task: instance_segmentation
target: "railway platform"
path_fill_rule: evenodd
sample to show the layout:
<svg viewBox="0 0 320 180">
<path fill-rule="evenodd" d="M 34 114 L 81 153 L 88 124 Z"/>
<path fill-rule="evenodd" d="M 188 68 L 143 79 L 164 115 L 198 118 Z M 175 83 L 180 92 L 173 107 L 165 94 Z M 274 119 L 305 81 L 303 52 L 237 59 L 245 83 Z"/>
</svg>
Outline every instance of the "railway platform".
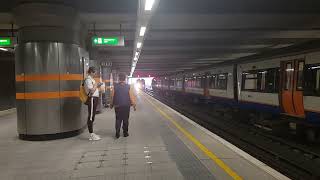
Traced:
<svg viewBox="0 0 320 180">
<path fill-rule="evenodd" d="M 135 180 L 153 179 L 196 179 L 200 180 L 211 179 L 257 179 L 261 180 L 284 179 L 289 179 L 280 173 L 242 151 L 213 133 L 208 131 L 182 115 L 148 95 L 140 91 L 137 96 L 137 111 L 131 111 L 129 123 L 129 137 L 121 136 L 118 140 L 114 136 L 114 110 L 107 109 L 96 116 L 94 127 L 96 133 L 103 139 L 99 141 L 89 141 L 87 130 L 75 137 L 57 140 L 45 141 L 25 141 L 18 139 L 16 131 L 16 113 L 0 116 L 0 165 L 1 179 L 20 180 L 56 179 L 60 180 L 69 179 L 73 180 L 78 179 L 103 180 L 108 179 Z"/>
</svg>

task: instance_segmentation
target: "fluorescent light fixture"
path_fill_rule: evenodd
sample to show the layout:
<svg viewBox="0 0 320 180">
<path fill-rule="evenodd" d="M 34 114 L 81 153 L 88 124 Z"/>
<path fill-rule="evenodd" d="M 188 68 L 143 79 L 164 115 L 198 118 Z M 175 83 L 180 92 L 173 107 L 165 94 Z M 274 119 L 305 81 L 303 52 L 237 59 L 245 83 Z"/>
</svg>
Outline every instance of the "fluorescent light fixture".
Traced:
<svg viewBox="0 0 320 180">
<path fill-rule="evenodd" d="M 145 25 L 144 27 L 143 25 L 140 29 L 140 36 L 144 36 L 146 29 Z"/>
<path fill-rule="evenodd" d="M 2 48 L 0 48 L 0 50 L 4 51 L 8 51 L 8 49 Z"/>
<path fill-rule="evenodd" d="M 320 67 L 320 66 L 314 66 L 316 67 L 311 67 L 311 69 L 319 69 Z"/>
<path fill-rule="evenodd" d="M 141 48 L 142 44 L 143 43 L 139 42 L 137 44 L 137 48 Z"/>
<path fill-rule="evenodd" d="M 145 0 L 145 9 L 146 11 L 150 11 L 152 8 L 155 0 Z"/>
<path fill-rule="evenodd" d="M 137 52 L 136 51 L 135 56 L 138 56 L 139 54 L 139 52 Z"/>
</svg>

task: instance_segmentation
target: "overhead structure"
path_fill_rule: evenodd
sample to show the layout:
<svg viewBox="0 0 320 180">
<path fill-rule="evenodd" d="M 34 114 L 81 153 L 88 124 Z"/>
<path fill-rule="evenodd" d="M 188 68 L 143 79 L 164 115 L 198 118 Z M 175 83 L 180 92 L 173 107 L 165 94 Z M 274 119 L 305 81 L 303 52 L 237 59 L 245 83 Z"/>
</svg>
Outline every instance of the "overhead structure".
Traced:
<svg viewBox="0 0 320 180">
<path fill-rule="evenodd" d="M 137 20 L 136 26 L 136 30 L 134 44 L 132 61 L 131 66 L 130 77 L 132 77 L 139 59 L 140 54 L 141 54 L 144 41 L 147 32 L 149 27 L 149 23 L 153 14 L 154 14 L 156 10 L 160 0 L 138 0 Z"/>
<path fill-rule="evenodd" d="M 277 1 L 279 0 L 271 0 L 263 2 L 251 0 L 237 1 L 239 0 L 203 0 L 199 1 L 171 0 L 161 0 L 147 27 L 147 37 L 142 44 L 144 52 L 139 54 L 139 62 L 135 68 L 135 77 L 138 73 L 140 76 L 172 74 L 199 68 L 237 61 L 274 52 L 284 48 L 289 48 L 302 45 L 309 42 L 320 39 L 320 1 L 314 0 L 307 1 L 291 0 Z"/>
</svg>

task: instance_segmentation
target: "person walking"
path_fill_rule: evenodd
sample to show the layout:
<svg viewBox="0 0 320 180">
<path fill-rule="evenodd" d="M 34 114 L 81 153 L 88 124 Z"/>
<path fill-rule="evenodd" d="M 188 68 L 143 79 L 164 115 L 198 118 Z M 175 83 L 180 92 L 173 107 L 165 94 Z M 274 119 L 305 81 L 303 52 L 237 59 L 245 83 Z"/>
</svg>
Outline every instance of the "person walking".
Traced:
<svg viewBox="0 0 320 180">
<path fill-rule="evenodd" d="M 125 137 L 129 136 L 128 129 L 129 124 L 130 106 L 134 106 L 133 107 L 136 112 L 136 106 L 135 97 L 133 93 L 133 88 L 129 88 L 131 87 L 126 82 L 126 76 L 124 73 L 120 73 L 119 76 L 119 83 L 115 84 L 114 86 L 114 90 L 112 91 L 111 100 L 111 106 L 110 104 L 111 110 L 114 106 L 115 110 L 116 118 L 115 127 L 116 133 L 115 137 L 118 138 L 120 137 L 120 133 L 121 123 L 122 125 L 123 133 L 124 137 Z"/>
<path fill-rule="evenodd" d="M 86 77 L 84 85 L 86 93 L 88 94 L 88 115 L 87 124 L 89 132 L 90 133 L 89 140 L 92 140 L 96 141 L 101 139 L 99 136 L 94 133 L 93 132 L 93 123 L 95 119 L 96 109 L 98 104 L 99 92 L 98 88 L 101 86 L 101 82 L 97 84 L 94 79 L 95 74 L 96 76 L 96 71 L 94 67 L 89 67 L 88 72 L 88 76 Z"/>
</svg>

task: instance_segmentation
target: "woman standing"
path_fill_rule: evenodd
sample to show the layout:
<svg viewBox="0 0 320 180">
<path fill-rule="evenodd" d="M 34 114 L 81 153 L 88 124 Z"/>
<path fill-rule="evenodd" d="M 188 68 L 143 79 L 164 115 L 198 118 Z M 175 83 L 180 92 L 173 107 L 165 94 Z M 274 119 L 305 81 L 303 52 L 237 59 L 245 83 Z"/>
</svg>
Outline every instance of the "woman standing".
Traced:
<svg viewBox="0 0 320 180">
<path fill-rule="evenodd" d="M 94 77 L 96 75 L 96 71 L 94 67 L 89 67 L 88 72 L 88 76 L 86 77 L 84 87 L 85 85 L 85 90 L 88 95 L 89 100 L 88 109 L 88 118 L 87 122 L 89 133 L 90 133 L 89 140 L 93 140 L 96 141 L 101 139 L 99 136 L 94 133 L 93 132 L 93 123 L 95 119 L 96 109 L 98 104 L 99 92 L 98 88 L 102 85 L 100 83 L 98 84 L 95 82 Z"/>
</svg>

